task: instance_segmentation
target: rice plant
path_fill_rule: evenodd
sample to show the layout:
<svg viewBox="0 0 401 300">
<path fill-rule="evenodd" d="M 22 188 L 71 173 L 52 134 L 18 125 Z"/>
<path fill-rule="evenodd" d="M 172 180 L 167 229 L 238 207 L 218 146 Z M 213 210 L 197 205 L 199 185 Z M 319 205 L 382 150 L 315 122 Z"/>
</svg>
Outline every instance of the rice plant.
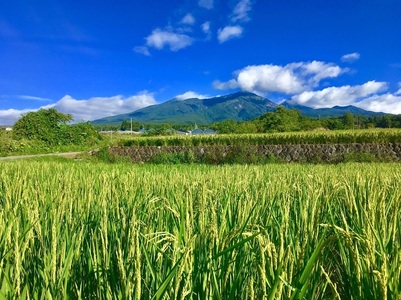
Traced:
<svg viewBox="0 0 401 300">
<path fill-rule="evenodd" d="M 0 299 L 11 299 L 292 299 L 399 299 L 401 295 L 401 214 L 401 166 L 397 164 L 285 165 L 248 166 L 166 165 L 134 165 L 52 161 L 17 161 L 0 163 Z"/>
<path fill-rule="evenodd" d="M 120 140 L 119 144 L 125 146 L 185 146 L 216 145 L 270 145 L 274 144 L 278 145 L 289 144 L 336 144 L 359 143 L 401 143 L 401 129 L 365 129 L 363 130 L 315 131 L 291 132 L 260 134 L 232 134 L 210 135 L 180 136 L 174 136 L 134 137 L 127 139 Z"/>
</svg>

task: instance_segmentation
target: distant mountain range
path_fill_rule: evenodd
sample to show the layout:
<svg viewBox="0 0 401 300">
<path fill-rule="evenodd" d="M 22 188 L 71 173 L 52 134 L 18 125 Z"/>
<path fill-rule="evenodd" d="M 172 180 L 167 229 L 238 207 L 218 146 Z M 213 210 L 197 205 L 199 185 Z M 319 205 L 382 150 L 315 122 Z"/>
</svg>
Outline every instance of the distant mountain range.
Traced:
<svg viewBox="0 0 401 300">
<path fill-rule="evenodd" d="M 120 123 L 125 120 L 131 120 L 144 123 L 199 124 L 209 124 L 221 121 L 228 120 L 242 121 L 254 119 L 268 112 L 275 110 L 279 105 L 265 98 L 249 92 L 239 92 L 233 94 L 205 99 L 194 98 L 183 100 L 173 99 L 160 104 L 150 106 L 128 113 L 104 118 L 92 121 L 92 124 L 105 124 Z M 279 104 L 287 108 L 300 110 L 303 115 L 311 117 L 319 117 L 340 116 L 347 112 L 364 116 L 383 115 L 383 113 L 370 112 L 353 106 L 347 106 L 343 107 L 337 106 L 330 108 L 315 109 L 305 106 L 299 105 L 289 100 Z"/>
</svg>

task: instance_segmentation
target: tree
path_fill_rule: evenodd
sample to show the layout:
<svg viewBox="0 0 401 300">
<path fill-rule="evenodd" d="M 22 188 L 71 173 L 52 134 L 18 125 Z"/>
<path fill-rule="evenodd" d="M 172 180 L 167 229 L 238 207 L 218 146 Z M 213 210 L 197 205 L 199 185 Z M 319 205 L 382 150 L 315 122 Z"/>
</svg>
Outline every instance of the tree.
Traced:
<svg viewBox="0 0 401 300">
<path fill-rule="evenodd" d="M 72 116 L 68 114 L 63 114 L 55 109 L 51 108 L 47 110 L 41 109 L 35 112 L 30 112 L 23 116 L 14 124 L 13 129 L 14 133 L 14 137 L 19 138 L 24 138 L 32 140 L 40 140 L 45 142 L 50 145 L 59 144 L 59 138 L 61 131 L 63 131 L 65 125 L 72 120 Z"/>
<path fill-rule="evenodd" d="M 137 131 L 141 129 L 141 124 L 137 121 L 133 121 L 131 125 L 131 121 L 127 120 L 125 120 L 121 123 L 120 130 L 124 131 L 128 131 L 131 130 L 131 126 L 132 124 L 132 129 L 133 131 Z"/>
<path fill-rule="evenodd" d="M 295 131 L 299 131 L 301 128 L 301 118 L 302 116 L 299 110 L 293 109 L 288 109 L 279 105 L 275 112 L 269 112 L 261 116 L 260 119 L 263 124 L 265 132 L 278 132 Z"/>
<path fill-rule="evenodd" d="M 41 109 L 35 112 L 31 112 L 24 115 L 13 125 L 13 136 L 18 139 L 25 138 L 31 140 L 39 140 L 51 146 L 57 145 L 74 144 L 81 144 L 87 141 L 91 141 L 100 139 L 100 135 L 90 123 L 80 123 L 72 126 L 67 124 L 68 122 L 72 121 L 72 116 L 69 114 L 64 114 L 51 107 L 49 110 Z"/>
<path fill-rule="evenodd" d="M 349 112 L 346 112 L 343 117 L 343 122 L 346 128 L 350 129 L 354 129 L 355 122 L 355 118 L 353 114 Z"/>
</svg>

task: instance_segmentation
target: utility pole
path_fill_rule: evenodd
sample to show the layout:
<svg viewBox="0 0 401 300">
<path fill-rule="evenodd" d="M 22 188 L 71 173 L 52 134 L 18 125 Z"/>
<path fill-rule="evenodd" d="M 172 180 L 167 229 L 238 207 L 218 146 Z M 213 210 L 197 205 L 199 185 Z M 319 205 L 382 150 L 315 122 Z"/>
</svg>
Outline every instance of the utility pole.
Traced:
<svg viewBox="0 0 401 300">
<path fill-rule="evenodd" d="M 131 128 L 130 126 L 131 130 L 130 128 L 130 133 L 132 136 L 132 129 L 133 131 L 132 123 L 132 119 L 131 117 L 130 122 Z"/>
</svg>

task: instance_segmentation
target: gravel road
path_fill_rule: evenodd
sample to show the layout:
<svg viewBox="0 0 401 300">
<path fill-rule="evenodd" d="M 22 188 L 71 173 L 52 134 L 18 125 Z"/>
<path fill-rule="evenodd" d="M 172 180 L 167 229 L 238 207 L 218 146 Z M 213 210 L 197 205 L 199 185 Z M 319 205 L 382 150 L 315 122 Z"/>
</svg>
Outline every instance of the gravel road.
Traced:
<svg viewBox="0 0 401 300">
<path fill-rule="evenodd" d="M 64 153 L 57 153 L 43 154 L 25 155 L 14 156 L 0 157 L 0 161 L 3 160 L 10 160 L 21 159 L 38 157 L 49 156 L 60 156 L 65 157 L 72 158 L 84 152 L 66 152 Z"/>
</svg>

